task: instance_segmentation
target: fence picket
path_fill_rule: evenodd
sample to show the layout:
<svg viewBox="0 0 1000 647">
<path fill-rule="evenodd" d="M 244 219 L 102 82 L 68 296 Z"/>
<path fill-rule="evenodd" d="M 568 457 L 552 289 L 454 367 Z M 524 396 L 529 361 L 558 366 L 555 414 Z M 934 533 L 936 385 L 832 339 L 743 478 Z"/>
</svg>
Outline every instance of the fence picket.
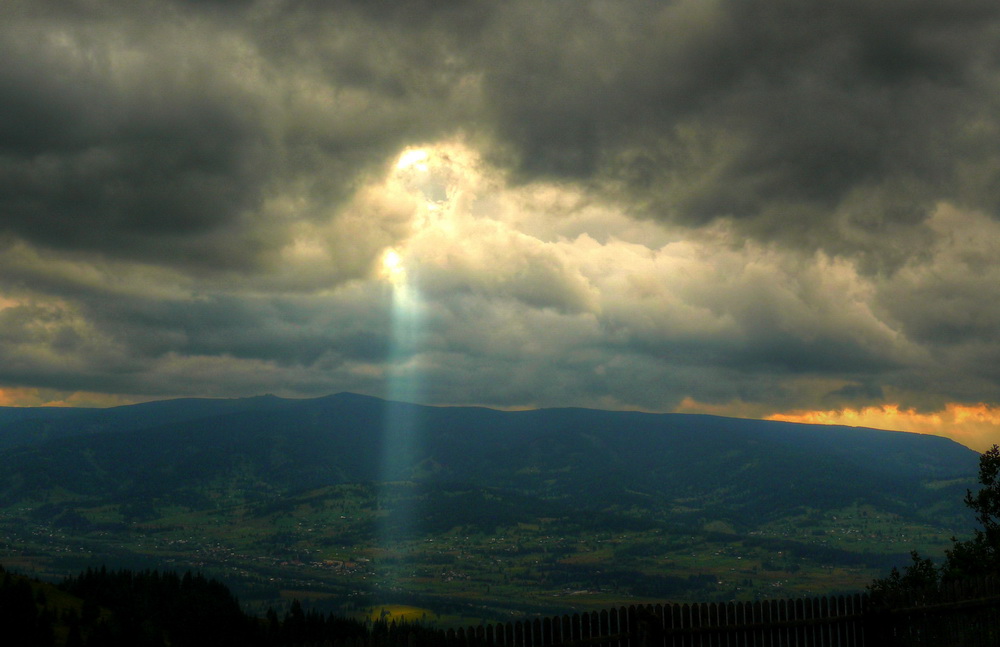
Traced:
<svg viewBox="0 0 1000 647">
<path fill-rule="evenodd" d="M 846 621 L 837 624 L 837 641 L 836 643 L 837 647 L 847 647 L 846 634 Z M 842 595 L 837 596 L 837 603 L 838 615 L 842 617 L 846 617 L 849 615 L 847 607 L 847 599 Z"/>
<path fill-rule="evenodd" d="M 664 617 L 667 626 L 671 631 L 669 645 L 674 646 L 682 644 L 678 637 L 676 631 L 681 628 L 681 609 L 678 603 L 669 604 L 669 608 L 664 608 Z"/>
<path fill-rule="evenodd" d="M 790 628 L 788 624 L 789 621 L 788 606 L 787 600 L 783 599 L 776 601 L 776 610 L 779 622 L 783 623 L 783 627 L 778 631 L 777 640 L 777 644 L 781 647 L 787 647 L 790 643 Z"/>
<path fill-rule="evenodd" d="M 740 622 L 736 615 L 737 611 L 737 607 L 735 602 L 730 602 L 726 604 L 726 616 L 729 620 L 729 626 L 734 627 L 739 626 Z M 730 631 L 726 633 L 727 638 L 726 647 L 739 647 L 740 641 L 739 636 L 735 631 Z"/>
<path fill-rule="evenodd" d="M 778 614 L 777 600 L 767 600 L 763 601 L 765 622 L 771 626 L 767 630 L 767 637 L 766 644 L 770 647 L 777 647 L 781 630 L 779 612 Z"/>
<path fill-rule="evenodd" d="M 722 626 L 718 611 L 718 605 L 714 602 L 706 605 L 706 619 L 705 626 L 712 628 L 716 630 L 708 633 L 708 639 L 707 644 L 711 647 L 718 647 L 720 638 L 724 635 L 724 632 L 718 630 Z"/>
</svg>

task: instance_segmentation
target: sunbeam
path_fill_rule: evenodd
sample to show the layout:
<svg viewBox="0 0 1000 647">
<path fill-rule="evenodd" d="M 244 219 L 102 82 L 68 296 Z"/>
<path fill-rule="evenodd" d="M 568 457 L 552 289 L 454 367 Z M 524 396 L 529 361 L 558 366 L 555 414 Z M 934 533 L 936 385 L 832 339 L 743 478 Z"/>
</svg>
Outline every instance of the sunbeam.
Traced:
<svg viewBox="0 0 1000 647">
<path fill-rule="evenodd" d="M 421 348 L 422 304 L 416 289 L 408 280 L 404 258 L 393 248 L 383 254 L 382 275 L 392 292 L 391 333 L 386 390 L 388 400 L 383 421 L 379 500 L 382 513 L 378 525 L 379 545 L 385 556 L 399 554 L 409 537 L 417 530 L 419 515 L 415 507 L 416 498 L 408 495 L 410 482 L 413 478 L 412 467 L 419 456 L 422 431 L 415 407 L 407 403 L 420 401 L 422 394 Z M 398 591 L 401 583 L 391 566 L 380 569 L 379 585 L 385 591 Z"/>
</svg>

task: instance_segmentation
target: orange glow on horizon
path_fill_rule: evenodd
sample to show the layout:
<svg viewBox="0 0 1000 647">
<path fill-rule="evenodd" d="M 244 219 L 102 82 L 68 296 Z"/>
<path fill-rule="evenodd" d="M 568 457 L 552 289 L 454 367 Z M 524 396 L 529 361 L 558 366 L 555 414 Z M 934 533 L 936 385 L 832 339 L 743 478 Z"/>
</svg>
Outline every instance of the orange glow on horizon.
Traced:
<svg viewBox="0 0 1000 647">
<path fill-rule="evenodd" d="M 976 451 L 984 452 L 994 444 L 1000 444 L 1000 406 L 983 403 L 973 404 L 949 403 L 938 411 L 920 412 L 913 408 L 905 408 L 897 404 L 825 410 L 796 410 L 777 412 L 760 404 L 735 401 L 724 403 L 702 403 L 687 396 L 673 411 L 680 413 L 693 413 L 809 424 L 850 426 L 935 435 L 949 438 Z"/>
<path fill-rule="evenodd" d="M 65 392 L 27 387 L 0 388 L 0 406 L 5 407 L 95 407 L 100 408 L 124 405 L 147 401 L 155 398 L 134 398 L 125 396 L 78 391 L 74 392 Z"/>
<path fill-rule="evenodd" d="M 942 410 L 922 413 L 912 408 L 903 408 L 896 404 L 834 410 L 797 410 L 775 413 L 766 411 L 761 405 L 738 402 L 723 404 L 702 403 L 686 397 L 674 411 L 680 413 L 694 413 L 819 425 L 862 427 L 943 436 L 951 439 L 976 451 L 983 452 L 995 444 L 1000 444 L 1000 407 L 984 403 L 972 404 L 948 403 Z M 80 391 L 69 392 L 27 387 L 0 388 L 0 407 L 92 407 L 101 408 L 133 404 L 163 398 L 136 397 Z M 507 410 L 520 410 L 534 408 L 530 406 L 500 407 Z"/>
<path fill-rule="evenodd" d="M 858 409 L 846 408 L 841 410 L 811 411 L 795 411 L 768 415 L 764 419 L 800 423 L 865 427 L 943 436 L 981 452 L 1000 442 L 1000 408 L 982 403 L 973 405 L 954 403 L 948 403 L 942 411 L 922 413 L 912 408 L 906 409 L 894 404 L 865 407 Z"/>
</svg>

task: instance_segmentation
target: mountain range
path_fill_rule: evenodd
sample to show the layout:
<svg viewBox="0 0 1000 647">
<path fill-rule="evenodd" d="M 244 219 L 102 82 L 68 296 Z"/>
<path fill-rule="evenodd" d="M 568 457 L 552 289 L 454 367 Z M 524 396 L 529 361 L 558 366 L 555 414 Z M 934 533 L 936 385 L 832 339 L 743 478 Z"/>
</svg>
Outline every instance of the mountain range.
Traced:
<svg viewBox="0 0 1000 647">
<path fill-rule="evenodd" d="M 153 549 L 132 544 L 139 535 L 175 545 L 214 533 L 218 543 L 240 544 L 240 555 L 325 550 L 329 562 L 369 554 L 386 533 L 417 542 L 461 531 L 491 537 L 546 526 L 548 534 L 582 532 L 638 533 L 644 548 L 616 545 L 617 558 L 656 551 L 655 533 L 702 533 L 689 541 L 722 541 L 708 531 L 723 530 L 734 541 L 765 535 L 790 544 L 769 546 L 770 554 L 788 557 L 788 546 L 840 547 L 823 560 L 873 563 L 870 554 L 906 554 L 906 545 L 879 546 L 873 538 L 856 548 L 834 541 L 823 529 L 796 530 L 817 519 L 857 514 L 856 534 L 875 517 L 894 520 L 895 528 L 925 528 L 944 537 L 972 526 L 972 518 L 961 502 L 976 473 L 978 453 L 945 438 L 908 433 L 683 414 L 660 414 L 571 408 L 518 411 L 414 405 L 345 393 L 297 401 L 268 396 L 239 399 L 178 399 L 104 409 L 54 408 L 0 409 L 0 531 L 7 529 L 6 555 L 20 558 L 32 551 L 53 559 L 71 545 L 97 559 L 114 554 L 142 555 Z M 583 572 L 575 549 L 556 554 L 544 551 L 564 571 Z M 704 572 L 691 565 L 687 577 Z"/>
<path fill-rule="evenodd" d="M 683 503 L 685 508 L 711 506 L 736 519 L 776 515 L 800 505 L 840 506 L 863 500 L 906 514 L 959 502 L 966 483 L 946 484 L 975 474 L 978 454 L 946 438 L 908 433 L 679 414 L 656 414 L 567 408 L 509 412 L 469 407 L 434 407 L 392 402 L 344 393 L 316 399 L 290 400 L 269 396 L 232 400 L 182 399 L 95 410 L 58 408 L 0 409 L 0 457 L 6 467 L 0 501 L 32 496 L 54 486 L 83 496 L 157 497 L 167 501 L 222 477 L 247 480 L 269 490 L 292 492 L 329 484 L 402 480 L 459 483 L 510 490 L 590 508 L 650 499 L 664 505 Z"/>
</svg>

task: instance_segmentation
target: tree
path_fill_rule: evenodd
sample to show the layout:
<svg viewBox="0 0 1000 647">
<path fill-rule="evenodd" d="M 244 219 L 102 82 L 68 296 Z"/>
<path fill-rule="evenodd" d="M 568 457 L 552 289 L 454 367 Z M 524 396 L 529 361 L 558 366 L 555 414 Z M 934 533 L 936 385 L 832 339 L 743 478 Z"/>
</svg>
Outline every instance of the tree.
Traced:
<svg viewBox="0 0 1000 647">
<path fill-rule="evenodd" d="M 936 594 L 939 584 L 939 572 L 930 558 L 922 558 L 917 551 L 910 551 L 912 563 L 904 568 L 902 574 L 897 568 L 893 567 L 888 577 L 874 580 L 868 588 L 872 595 L 881 600 L 888 600 L 901 595 L 910 596 L 931 597 Z"/>
<path fill-rule="evenodd" d="M 975 529 L 972 540 L 960 541 L 953 538 L 953 546 L 951 550 L 946 551 L 946 560 L 942 570 L 943 577 L 949 580 L 960 579 L 965 577 L 985 575 L 1000 575 L 1000 447 L 994 446 L 980 457 L 978 481 L 982 487 L 974 496 L 971 490 L 966 493 L 965 504 L 976 513 L 976 519 L 983 529 Z"/>
<path fill-rule="evenodd" d="M 981 455 L 979 463 L 979 483 L 983 486 L 975 496 L 968 490 L 965 500 L 966 505 L 977 513 L 977 519 L 984 529 L 983 533 L 996 535 L 1000 528 L 1000 472 L 1000 448 L 995 443 L 991 449 Z"/>
<path fill-rule="evenodd" d="M 936 568 L 930 558 L 922 558 L 916 550 L 911 552 L 912 563 L 901 571 L 894 567 L 888 577 L 874 580 L 868 588 L 872 595 L 883 599 L 899 594 L 915 594 L 923 596 L 932 596 L 943 582 L 987 575 L 1000 576 L 1000 446 L 995 445 L 980 456 L 978 480 L 981 487 L 975 495 L 968 489 L 964 502 L 976 515 L 976 519 L 983 528 L 974 530 L 972 539 L 964 541 L 952 537 L 953 547 L 946 551 L 945 561 L 940 569 Z"/>
</svg>

